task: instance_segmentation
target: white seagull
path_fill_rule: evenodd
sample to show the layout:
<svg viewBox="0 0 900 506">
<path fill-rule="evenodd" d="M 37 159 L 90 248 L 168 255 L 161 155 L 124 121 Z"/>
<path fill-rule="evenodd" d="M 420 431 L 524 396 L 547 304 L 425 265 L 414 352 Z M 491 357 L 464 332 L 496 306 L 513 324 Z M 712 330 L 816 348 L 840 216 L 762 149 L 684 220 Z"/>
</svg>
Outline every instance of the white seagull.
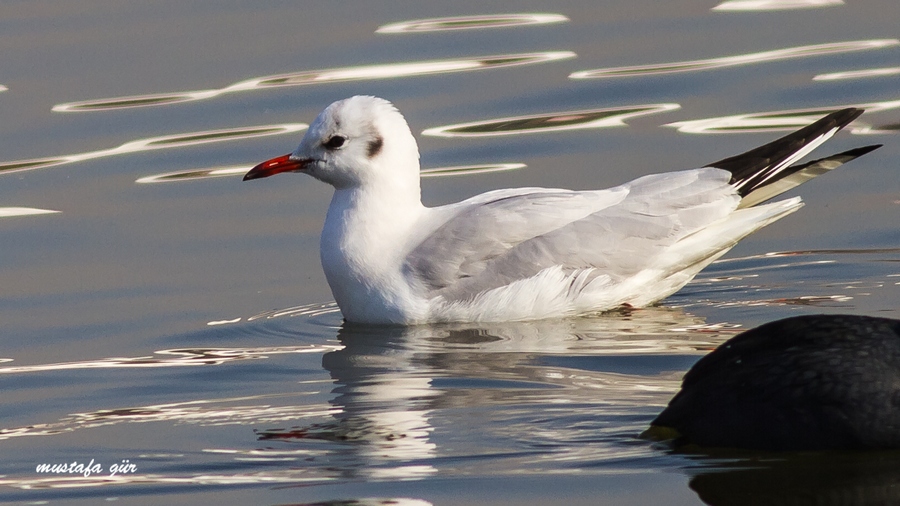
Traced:
<svg viewBox="0 0 900 506">
<path fill-rule="evenodd" d="M 421 202 L 418 146 L 403 116 L 389 101 L 371 96 L 357 96 L 333 103 L 318 115 L 293 153 L 264 162 L 246 174 L 244 181 L 286 172 L 303 172 L 335 187 L 321 236 L 320 255 L 326 278 L 345 319 L 349 322 L 404 325 L 439 322 L 508 321 L 561 317 L 596 313 L 622 306 L 643 307 L 673 294 L 746 235 L 795 211 L 803 205 L 799 197 L 758 205 L 792 187 L 879 147 L 867 146 L 799 165 L 792 165 L 864 112 L 853 108 L 837 111 L 792 134 L 751 151 L 700 168 L 645 176 L 614 188 L 591 191 L 538 188 L 518 188 L 491 191 L 454 204 L 427 208 Z"/>
</svg>

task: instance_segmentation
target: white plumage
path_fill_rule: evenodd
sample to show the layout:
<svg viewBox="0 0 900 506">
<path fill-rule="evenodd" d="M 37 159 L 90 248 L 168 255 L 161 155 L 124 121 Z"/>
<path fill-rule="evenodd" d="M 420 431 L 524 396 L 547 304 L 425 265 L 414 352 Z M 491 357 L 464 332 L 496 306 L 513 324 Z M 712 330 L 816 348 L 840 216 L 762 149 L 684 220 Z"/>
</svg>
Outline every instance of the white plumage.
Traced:
<svg viewBox="0 0 900 506">
<path fill-rule="evenodd" d="M 797 166 L 790 165 L 863 112 L 852 109 L 836 112 L 813 125 L 763 147 L 704 168 L 646 176 L 614 188 L 594 191 L 524 188 L 492 191 L 455 204 L 429 208 L 420 203 L 418 147 L 402 115 L 386 100 L 358 95 L 332 104 L 315 119 L 295 152 L 260 164 L 245 176 L 245 181 L 288 171 L 302 171 L 336 187 L 322 231 L 320 251 L 323 268 L 337 303 L 347 321 L 386 324 L 413 324 L 443 321 L 502 321 L 547 318 L 598 312 L 624 305 L 646 306 L 672 294 L 748 234 L 801 208 L 800 197 L 758 206 L 761 194 L 769 198 L 876 147 L 867 147 Z M 777 194 L 769 190 L 773 182 L 779 182 Z"/>
</svg>

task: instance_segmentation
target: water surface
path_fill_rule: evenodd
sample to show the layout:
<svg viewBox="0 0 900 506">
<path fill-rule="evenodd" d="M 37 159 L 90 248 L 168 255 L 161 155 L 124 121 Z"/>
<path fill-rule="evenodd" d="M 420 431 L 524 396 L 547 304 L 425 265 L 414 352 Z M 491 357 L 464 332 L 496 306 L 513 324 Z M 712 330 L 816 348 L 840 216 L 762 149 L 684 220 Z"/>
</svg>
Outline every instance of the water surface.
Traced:
<svg viewBox="0 0 900 506">
<path fill-rule="evenodd" d="M 680 454 L 636 438 L 677 389 L 682 375 L 700 357 L 740 330 L 789 315 L 835 312 L 900 317 L 900 177 L 897 3 L 820 1 L 761 2 L 642 1 L 600 6 L 584 1 L 487 7 L 474 1 L 442 6 L 375 1 L 315 5 L 271 2 L 155 3 L 38 0 L 0 6 L 0 92 L 0 383 L 0 501 L 19 503 L 307 504 L 349 501 L 341 504 L 759 504 L 774 498 L 893 497 L 896 454 L 812 455 Z M 807 207 L 753 235 L 658 307 L 566 320 L 385 329 L 344 325 L 318 264 L 318 235 L 331 191 L 299 174 L 241 184 L 242 170 L 293 149 L 305 127 L 326 104 L 358 93 L 392 99 L 410 122 L 420 141 L 425 202 L 433 206 L 509 186 L 607 187 L 653 172 L 695 167 L 750 149 L 837 107 L 865 104 L 870 110 L 816 154 L 829 154 L 876 142 L 886 146 L 790 193 L 803 195 Z M 92 462 L 103 470 L 65 474 L 38 471 L 37 466 Z"/>
</svg>

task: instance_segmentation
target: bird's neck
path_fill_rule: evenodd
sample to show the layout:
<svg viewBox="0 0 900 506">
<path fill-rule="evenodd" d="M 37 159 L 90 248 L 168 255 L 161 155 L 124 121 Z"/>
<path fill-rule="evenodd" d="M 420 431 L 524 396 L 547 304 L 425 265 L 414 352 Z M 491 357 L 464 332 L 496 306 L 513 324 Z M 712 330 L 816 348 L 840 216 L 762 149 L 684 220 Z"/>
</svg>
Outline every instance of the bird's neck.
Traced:
<svg viewBox="0 0 900 506">
<path fill-rule="evenodd" d="M 320 252 L 323 268 L 336 301 L 348 317 L 360 319 L 368 318 L 369 313 L 394 314 L 400 319 L 410 299 L 409 288 L 404 281 L 402 272 L 404 259 L 415 241 L 417 225 L 428 212 L 419 199 L 417 191 L 395 194 L 367 191 L 357 188 L 336 190 L 329 208 L 321 237 Z"/>
<path fill-rule="evenodd" d="M 410 248 L 409 242 L 416 224 L 427 210 L 421 203 L 419 189 L 417 184 L 414 188 L 357 187 L 335 190 L 326 218 L 322 234 L 321 251 L 324 263 L 334 261 L 347 264 L 342 267 L 350 269 L 374 270 L 387 269 L 400 260 L 404 252 Z M 377 273 L 368 271 L 369 276 Z"/>
<path fill-rule="evenodd" d="M 424 208 L 421 202 L 420 186 L 417 179 L 413 181 L 388 181 L 335 190 L 326 219 L 326 226 L 366 234 L 364 229 L 383 235 L 389 235 L 393 232 L 403 233 L 399 230 L 416 219 Z"/>
</svg>

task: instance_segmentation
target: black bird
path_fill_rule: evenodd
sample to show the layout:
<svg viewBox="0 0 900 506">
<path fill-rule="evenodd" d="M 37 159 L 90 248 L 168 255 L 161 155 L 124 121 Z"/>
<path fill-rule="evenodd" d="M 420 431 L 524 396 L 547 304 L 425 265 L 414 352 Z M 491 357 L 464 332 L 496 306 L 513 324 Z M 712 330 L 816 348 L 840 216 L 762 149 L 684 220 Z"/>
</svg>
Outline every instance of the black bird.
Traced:
<svg viewBox="0 0 900 506">
<path fill-rule="evenodd" d="M 724 447 L 774 451 L 844 449 L 877 449 L 900 448 L 900 320 L 853 315 L 806 315 L 775 321 L 735 336 L 696 363 L 685 375 L 681 390 L 651 425 L 645 436 L 657 439 L 673 439 L 676 446 L 692 444 L 704 447 Z"/>
</svg>

